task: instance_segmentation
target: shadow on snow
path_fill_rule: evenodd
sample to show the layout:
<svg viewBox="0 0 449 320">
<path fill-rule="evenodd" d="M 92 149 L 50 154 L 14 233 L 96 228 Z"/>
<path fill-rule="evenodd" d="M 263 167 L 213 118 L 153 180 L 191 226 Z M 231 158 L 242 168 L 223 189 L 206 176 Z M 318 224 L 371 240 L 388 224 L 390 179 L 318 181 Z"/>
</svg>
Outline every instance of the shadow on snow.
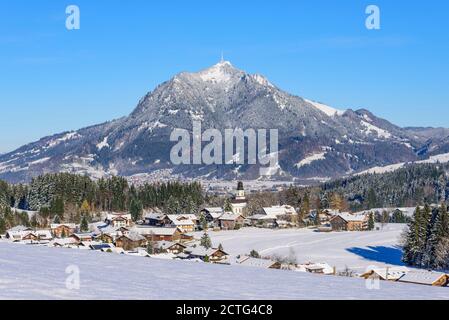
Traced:
<svg viewBox="0 0 449 320">
<path fill-rule="evenodd" d="M 346 249 L 347 251 L 357 255 L 365 259 L 393 265 L 403 266 L 405 264 L 401 261 L 402 257 L 402 249 L 399 247 L 372 246 L 367 246 L 369 247 L 359 248 L 355 247 Z"/>
</svg>

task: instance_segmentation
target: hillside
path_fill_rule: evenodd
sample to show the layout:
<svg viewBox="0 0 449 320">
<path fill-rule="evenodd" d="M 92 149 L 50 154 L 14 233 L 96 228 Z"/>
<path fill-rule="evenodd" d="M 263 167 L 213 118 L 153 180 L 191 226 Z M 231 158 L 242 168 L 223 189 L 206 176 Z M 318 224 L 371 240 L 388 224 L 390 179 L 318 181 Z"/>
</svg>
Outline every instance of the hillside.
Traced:
<svg viewBox="0 0 449 320">
<path fill-rule="evenodd" d="M 382 282 L 379 290 L 367 290 L 364 280 L 306 274 L 277 270 L 264 270 L 247 267 L 235 267 L 172 261 L 154 260 L 150 258 L 135 257 L 88 251 L 27 246 L 0 242 L 0 250 L 2 254 L 0 261 L 0 299 L 119 299 L 173 299 L 177 300 L 218 299 L 239 299 L 243 300 L 260 299 L 415 299 L 449 299 L 449 291 L 445 288 L 439 288 Z M 65 285 L 67 276 L 65 269 L 70 266 L 77 266 L 80 272 L 80 290 L 68 290 Z"/>
</svg>

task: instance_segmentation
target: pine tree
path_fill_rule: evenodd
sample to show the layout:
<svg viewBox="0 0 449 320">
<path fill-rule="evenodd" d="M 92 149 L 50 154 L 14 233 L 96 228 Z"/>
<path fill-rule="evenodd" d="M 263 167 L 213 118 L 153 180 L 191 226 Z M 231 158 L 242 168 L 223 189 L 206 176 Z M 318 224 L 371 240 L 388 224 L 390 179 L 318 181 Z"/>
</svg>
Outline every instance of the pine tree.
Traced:
<svg viewBox="0 0 449 320">
<path fill-rule="evenodd" d="M 441 253 L 441 244 L 444 240 L 449 238 L 449 218 L 446 205 L 442 204 L 440 208 L 436 210 L 435 214 L 426 245 L 426 249 L 423 261 L 423 266 L 427 268 L 434 268 L 439 269 L 445 267 L 446 260 L 446 256 L 441 256 L 437 254 L 439 250 Z"/>
<path fill-rule="evenodd" d="M 373 229 L 374 231 L 375 225 L 374 214 L 371 212 L 369 215 L 368 226 L 368 230 L 372 231 Z"/>
<path fill-rule="evenodd" d="M 342 211 L 343 207 L 343 200 L 341 196 L 337 193 L 334 193 L 331 200 L 331 208 L 340 212 Z"/>
<path fill-rule="evenodd" d="M 212 247 L 212 243 L 210 238 L 208 234 L 206 233 L 205 232 L 200 241 L 200 245 L 207 249 L 211 248 Z"/>
<path fill-rule="evenodd" d="M 87 219 L 85 215 L 83 215 L 81 219 L 80 226 L 81 233 L 82 232 L 87 232 L 89 229 L 89 227 Z"/>
<path fill-rule="evenodd" d="M 232 206 L 230 201 L 229 199 L 225 199 L 223 208 L 225 212 L 232 212 L 233 210 L 232 211 Z"/>
<path fill-rule="evenodd" d="M 255 250 L 251 250 L 250 254 L 248 255 L 251 257 L 256 258 L 260 258 L 260 254 Z"/>
<path fill-rule="evenodd" d="M 403 262 L 409 265 L 417 265 L 421 263 L 422 255 L 424 251 L 425 241 L 425 231 L 423 231 L 423 215 L 419 206 L 415 210 L 414 214 L 408 225 L 408 230 L 405 236 L 405 242 L 403 248 Z"/>
<path fill-rule="evenodd" d="M 199 222 L 200 220 L 201 229 L 205 231 L 208 229 L 208 224 L 206 219 L 204 215 L 205 214 L 201 214 L 200 218 Z"/>
<path fill-rule="evenodd" d="M 0 234 L 4 234 L 6 231 L 6 224 L 5 220 L 1 214 L 0 215 Z"/>
<path fill-rule="evenodd" d="M 61 222 L 60 216 L 59 215 L 55 215 L 53 221 L 54 224 L 60 224 Z"/>
<path fill-rule="evenodd" d="M 130 208 L 129 210 L 133 221 L 135 222 L 141 219 L 143 210 L 141 202 L 137 199 L 133 198 L 130 203 Z"/>
<path fill-rule="evenodd" d="M 152 240 L 148 241 L 146 250 L 149 255 L 153 255 L 154 253 L 154 244 Z"/>
</svg>

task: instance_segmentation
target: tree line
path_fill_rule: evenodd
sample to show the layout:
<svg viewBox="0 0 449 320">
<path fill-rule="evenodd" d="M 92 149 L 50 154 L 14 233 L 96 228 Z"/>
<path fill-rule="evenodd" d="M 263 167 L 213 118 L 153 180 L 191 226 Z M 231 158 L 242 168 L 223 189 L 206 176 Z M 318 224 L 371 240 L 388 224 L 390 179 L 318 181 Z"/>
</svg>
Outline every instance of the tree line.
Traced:
<svg viewBox="0 0 449 320">
<path fill-rule="evenodd" d="M 112 177 L 95 181 L 85 176 L 65 173 L 43 175 L 35 178 L 28 184 L 19 184 L 15 185 L 0 181 L 0 225 L 10 226 L 20 224 L 26 225 L 32 223 L 19 217 L 9 208 L 15 208 L 19 211 L 23 210 L 38 211 L 37 222 L 44 226 L 49 223 L 57 221 L 72 222 L 85 224 L 84 220 L 91 221 L 99 217 L 99 213 L 103 211 L 124 212 L 130 212 L 134 220 L 141 219 L 143 209 L 159 208 L 168 213 L 178 214 L 195 212 L 205 201 L 201 184 L 195 182 L 191 183 L 171 182 L 150 184 L 148 183 L 138 186 L 131 184 L 123 177 Z"/>
</svg>

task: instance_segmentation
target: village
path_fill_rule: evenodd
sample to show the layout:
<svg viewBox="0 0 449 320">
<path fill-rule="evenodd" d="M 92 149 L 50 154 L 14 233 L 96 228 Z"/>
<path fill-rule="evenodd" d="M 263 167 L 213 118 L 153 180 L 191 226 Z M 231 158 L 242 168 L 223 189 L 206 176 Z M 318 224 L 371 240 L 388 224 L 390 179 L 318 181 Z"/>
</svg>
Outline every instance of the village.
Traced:
<svg viewBox="0 0 449 320">
<path fill-rule="evenodd" d="M 358 273 L 348 269 L 340 270 L 325 261 L 297 261 L 288 257 L 271 256 L 261 254 L 255 250 L 249 250 L 245 254 L 231 255 L 222 244 L 213 243 L 210 235 L 246 229 L 280 230 L 297 228 L 298 211 L 290 205 L 265 206 L 260 212 L 248 216 L 244 214 L 247 203 L 243 182 L 238 182 L 236 191 L 227 208 L 217 207 L 203 207 L 198 213 L 178 214 L 166 214 L 157 209 L 143 213 L 143 220 L 133 222 L 131 214 L 115 212 L 101 212 L 101 221 L 88 224 L 88 230 L 81 231 L 81 226 L 73 223 L 52 223 L 48 229 L 35 229 L 20 225 L 7 230 L 0 240 L 19 244 L 94 251 L 105 253 L 129 255 L 168 260 L 182 260 L 201 263 L 208 263 L 301 272 L 333 276 L 357 277 L 363 279 L 391 281 L 445 287 L 449 282 L 449 273 L 412 269 L 403 266 L 377 267 Z M 367 232 L 375 228 L 379 229 L 379 225 L 374 223 L 374 216 L 383 216 L 400 217 L 403 224 L 413 213 L 414 208 L 380 208 L 355 213 L 343 212 L 328 209 L 320 212 L 312 209 L 302 222 L 311 226 L 307 227 L 318 233 L 336 233 Z"/>
</svg>

